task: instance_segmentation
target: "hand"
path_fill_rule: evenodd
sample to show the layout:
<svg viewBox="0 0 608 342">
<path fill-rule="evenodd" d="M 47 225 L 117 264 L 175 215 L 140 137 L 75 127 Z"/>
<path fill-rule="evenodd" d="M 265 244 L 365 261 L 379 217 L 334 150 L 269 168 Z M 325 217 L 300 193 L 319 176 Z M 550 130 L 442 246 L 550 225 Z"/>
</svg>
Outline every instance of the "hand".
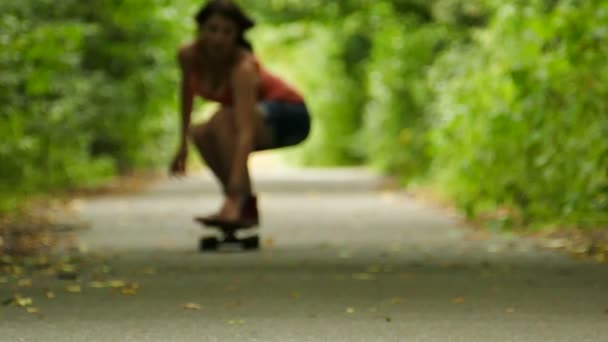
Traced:
<svg viewBox="0 0 608 342">
<path fill-rule="evenodd" d="M 174 176 L 178 176 L 185 175 L 186 171 L 186 163 L 188 151 L 186 146 L 182 146 L 177 152 L 171 164 L 170 169 L 170 174 Z"/>
</svg>

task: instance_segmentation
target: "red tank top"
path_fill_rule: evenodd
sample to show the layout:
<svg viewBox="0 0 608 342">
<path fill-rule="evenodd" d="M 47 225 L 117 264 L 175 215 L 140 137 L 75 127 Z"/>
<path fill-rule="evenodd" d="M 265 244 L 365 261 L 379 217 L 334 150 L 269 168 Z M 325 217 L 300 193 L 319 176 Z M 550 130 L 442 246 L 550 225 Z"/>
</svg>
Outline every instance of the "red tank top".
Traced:
<svg viewBox="0 0 608 342">
<path fill-rule="evenodd" d="M 274 101 L 282 101 L 296 103 L 304 102 L 302 95 L 292 86 L 283 80 L 262 67 L 256 58 L 252 54 L 253 61 L 258 71 L 259 77 L 258 100 L 261 101 L 267 100 Z M 225 106 L 232 106 L 233 102 L 233 94 L 231 84 L 227 84 L 224 91 L 220 93 L 213 94 L 205 89 L 200 81 L 195 77 L 191 77 L 190 83 L 192 88 L 196 94 L 208 100 L 218 102 Z"/>
</svg>

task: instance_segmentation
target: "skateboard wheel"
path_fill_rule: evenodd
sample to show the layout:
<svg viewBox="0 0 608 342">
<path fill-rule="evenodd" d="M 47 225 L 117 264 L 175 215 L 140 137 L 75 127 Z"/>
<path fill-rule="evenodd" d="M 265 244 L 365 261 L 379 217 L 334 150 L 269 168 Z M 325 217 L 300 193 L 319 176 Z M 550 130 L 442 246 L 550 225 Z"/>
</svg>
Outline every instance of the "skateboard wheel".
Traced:
<svg viewBox="0 0 608 342">
<path fill-rule="evenodd" d="M 254 249 L 258 249 L 259 247 L 259 236 L 255 235 L 255 236 L 248 237 L 242 240 L 242 245 L 243 249 L 249 250 Z"/>
<path fill-rule="evenodd" d="M 208 237 L 200 239 L 199 244 L 199 250 L 202 251 L 218 250 L 219 241 L 216 237 Z"/>
</svg>

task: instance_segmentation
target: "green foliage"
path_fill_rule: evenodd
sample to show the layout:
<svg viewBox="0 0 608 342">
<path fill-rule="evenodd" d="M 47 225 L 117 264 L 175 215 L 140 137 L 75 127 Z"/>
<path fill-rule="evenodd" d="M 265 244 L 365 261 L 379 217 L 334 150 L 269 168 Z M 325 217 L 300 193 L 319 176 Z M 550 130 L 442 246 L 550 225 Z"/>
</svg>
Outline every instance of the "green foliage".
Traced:
<svg viewBox="0 0 608 342">
<path fill-rule="evenodd" d="M 444 26 L 435 24 L 422 25 L 417 17 L 390 17 L 394 10 L 389 6 L 378 6 L 374 16 L 384 19 L 378 25 L 372 38 L 372 52 L 367 68 L 367 91 L 370 99 L 366 102 L 364 121 L 360 131 L 359 143 L 364 148 L 368 163 L 386 172 L 397 173 L 406 179 L 423 174 L 429 159 L 427 152 L 427 129 L 428 125 L 426 111 L 430 96 L 424 80 L 428 67 L 432 64 L 439 50 L 441 41 L 447 38 L 448 34 Z"/>
<path fill-rule="evenodd" d="M 31 0 L 22 2 L 3 2 L 0 6 L 0 67 L 3 71 L 0 77 L 0 99 L 3 105 L 0 115 L 0 133 L 2 140 L 0 147 L 0 211 L 12 209 L 24 195 L 58 189 L 95 184 L 114 174 L 117 168 L 124 169 L 147 165 L 163 156 L 158 150 L 171 124 L 167 124 L 167 105 L 175 101 L 174 50 L 178 25 L 168 25 L 177 19 L 165 1 L 150 2 L 134 0 L 117 2 L 97 1 L 92 2 Z"/>
<path fill-rule="evenodd" d="M 73 70 L 78 67 L 83 40 L 90 27 L 84 23 L 72 21 L 58 21 L 53 17 L 62 15 L 61 8 L 55 8 L 45 20 L 37 16 L 49 9 L 50 1 L 36 1 L 27 6 L 3 5 L 0 26 L 1 37 L 0 64 L 3 71 L 0 81 L 0 97 L 3 107 L 0 117 L 0 134 L 3 138 L 0 153 L 2 164 L 0 168 L 0 192 L 1 196 L 0 209 L 13 207 L 24 194 L 36 191 L 44 191 L 59 185 L 63 185 L 90 173 L 90 180 L 107 174 L 112 165 L 108 159 L 93 159 L 88 156 L 85 143 L 90 137 L 79 129 L 87 118 L 73 115 L 87 107 L 86 99 L 93 90 L 95 81 L 89 82 L 84 75 L 74 75 Z"/>
<path fill-rule="evenodd" d="M 434 140 L 434 172 L 437 178 L 470 215 L 502 206 L 515 207 L 524 222 L 600 225 L 608 222 L 608 176 L 608 118 L 605 113 L 608 96 L 608 69 L 606 65 L 608 30 L 608 5 L 599 1 L 580 2 L 572 1 L 558 1 L 549 10 L 543 0 L 520 5 L 506 4 L 500 6 L 488 29 L 477 32 L 474 45 L 451 50 L 434 66 L 430 79 L 436 90 Z"/>
<path fill-rule="evenodd" d="M 298 163 L 309 165 L 335 165 L 352 164 L 360 158 L 352 143 L 353 138 L 359 127 L 362 106 L 361 89 L 356 78 L 352 77 L 352 72 L 344 61 L 344 46 L 349 41 L 345 39 L 354 35 L 339 30 L 333 26 L 303 23 L 294 23 L 260 28 L 255 31 L 256 52 L 270 69 L 283 77 L 303 92 L 313 117 L 311 135 L 303 145 L 296 148 L 296 152 L 289 155 Z M 353 70 L 357 62 L 353 60 L 351 64 Z"/>
<path fill-rule="evenodd" d="M 467 0 L 346 0 L 329 2 L 313 0 L 239 0 L 259 23 L 250 35 L 256 52 L 266 66 L 303 91 L 313 116 L 312 136 L 303 144 L 287 151 L 291 159 L 306 165 L 367 164 L 399 177 L 406 183 L 426 180 L 444 189 L 472 217 L 493 210 L 512 215 L 503 221 L 536 224 L 552 223 L 595 226 L 608 223 L 608 64 L 608 5 L 602 0 L 535 0 L 531 1 Z M 176 48 L 194 34 L 192 16 L 203 1 L 177 0 L 74 1 L 27 0 L 0 2 L 0 137 L 0 211 L 11 209 L 28 194 L 95 184 L 121 171 L 166 164 L 175 148 L 178 123 Z"/>
</svg>

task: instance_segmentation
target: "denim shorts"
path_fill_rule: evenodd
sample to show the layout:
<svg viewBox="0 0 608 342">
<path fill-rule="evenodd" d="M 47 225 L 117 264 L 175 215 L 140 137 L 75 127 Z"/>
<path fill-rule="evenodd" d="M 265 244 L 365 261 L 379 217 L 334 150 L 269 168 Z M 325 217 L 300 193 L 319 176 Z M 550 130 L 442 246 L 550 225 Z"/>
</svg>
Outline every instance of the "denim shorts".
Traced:
<svg viewBox="0 0 608 342">
<path fill-rule="evenodd" d="M 279 101 L 264 101 L 257 103 L 265 120 L 271 130 L 272 140 L 272 144 L 271 148 L 278 148 L 296 145 L 306 139 L 309 134 L 311 126 L 311 118 L 308 109 L 304 103 L 295 103 Z"/>
</svg>

